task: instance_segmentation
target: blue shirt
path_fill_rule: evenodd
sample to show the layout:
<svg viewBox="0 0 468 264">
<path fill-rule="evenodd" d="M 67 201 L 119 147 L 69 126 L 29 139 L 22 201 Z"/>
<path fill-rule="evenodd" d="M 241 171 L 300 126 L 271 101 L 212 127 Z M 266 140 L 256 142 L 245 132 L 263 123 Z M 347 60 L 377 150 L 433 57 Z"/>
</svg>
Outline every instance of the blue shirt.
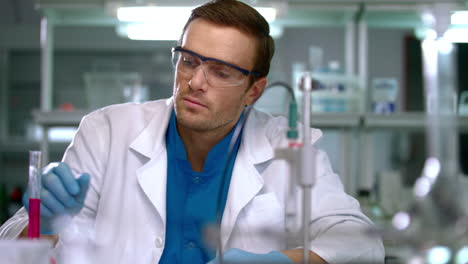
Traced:
<svg viewBox="0 0 468 264">
<path fill-rule="evenodd" d="M 235 128 L 211 149 L 206 158 L 202 172 L 193 171 L 187 157 L 184 145 L 177 130 L 175 114 L 173 110 L 166 134 L 167 156 L 168 157 L 166 206 L 167 210 L 165 247 L 159 264 L 186 264 L 206 263 L 215 257 L 215 248 L 209 246 L 213 241 L 206 243 L 202 234 L 205 228 L 216 225 L 218 202 L 220 202 L 220 213 L 224 211 L 230 180 L 235 159 L 240 143 L 241 135 L 236 140 L 231 157 L 228 162 L 228 148 L 234 132 Z M 225 178 L 223 183 L 223 173 L 227 173 Z M 225 171 L 226 161 L 228 164 L 227 171 Z M 243 116 L 238 120 L 242 120 Z"/>
</svg>

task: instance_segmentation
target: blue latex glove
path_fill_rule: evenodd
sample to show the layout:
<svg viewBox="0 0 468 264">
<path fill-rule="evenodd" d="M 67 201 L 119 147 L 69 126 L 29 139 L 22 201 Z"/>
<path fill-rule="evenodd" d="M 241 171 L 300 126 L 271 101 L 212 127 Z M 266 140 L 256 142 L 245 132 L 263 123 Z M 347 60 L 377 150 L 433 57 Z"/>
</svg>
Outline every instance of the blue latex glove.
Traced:
<svg viewBox="0 0 468 264">
<path fill-rule="evenodd" d="M 240 249 L 232 248 L 225 252 L 223 256 L 223 264 L 295 264 L 287 256 L 282 253 L 278 251 L 273 251 L 266 254 L 256 254 L 241 250 Z M 215 258 L 206 264 L 219 264 L 220 262 L 218 258 Z"/>
<path fill-rule="evenodd" d="M 51 235 L 59 233 L 65 224 L 62 219 L 66 219 L 62 216 L 71 216 L 77 214 L 83 207 L 85 197 L 89 186 L 90 176 L 86 173 L 83 174 L 76 180 L 69 166 L 63 163 L 50 164 L 42 173 L 41 190 L 40 196 L 41 200 L 41 220 L 40 233 L 46 235 Z M 29 207 L 29 194 L 27 190 L 23 197 L 23 204 L 27 210 Z"/>
</svg>

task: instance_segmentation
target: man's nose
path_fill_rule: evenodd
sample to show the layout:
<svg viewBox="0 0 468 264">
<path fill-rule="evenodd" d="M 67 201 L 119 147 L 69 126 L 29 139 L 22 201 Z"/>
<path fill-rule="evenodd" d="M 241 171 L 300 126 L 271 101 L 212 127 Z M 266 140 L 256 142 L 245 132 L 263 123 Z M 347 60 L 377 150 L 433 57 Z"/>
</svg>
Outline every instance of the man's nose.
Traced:
<svg viewBox="0 0 468 264">
<path fill-rule="evenodd" d="M 205 90 L 205 88 L 207 85 L 206 75 L 205 74 L 203 69 L 201 68 L 204 66 L 200 65 L 194 72 L 192 77 L 190 80 L 190 85 L 193 90 Z"/>
</svg>

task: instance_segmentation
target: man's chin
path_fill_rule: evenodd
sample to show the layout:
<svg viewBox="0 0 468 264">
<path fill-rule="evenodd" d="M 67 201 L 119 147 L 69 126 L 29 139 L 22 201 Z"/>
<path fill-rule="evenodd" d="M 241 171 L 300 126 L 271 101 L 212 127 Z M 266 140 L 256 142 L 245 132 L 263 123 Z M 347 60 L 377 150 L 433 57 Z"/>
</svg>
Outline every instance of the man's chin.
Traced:
<svg viewBox="0 0 468 264">
<path fill-rule="evenodd" d="M 177 122 L 184 126 L 188 128 L 197 130 L 201 129 L 205 127 L 207 122 L 206 122 L 205 118 L 202 117 L 201 113 L 196 113 L 196 112 L 185 109 L 179 109 L 179 111 L 176 110 L 176 116 Z"/>
<path fill-rule="evenodd" d="M 179 121 L 180 125 L 190 130 L 194 131 L 201 132 L 209 130 L 207 124 L 202 122 L 194 122 L 194 120 L 190 120 L 187 122 L 186 122 L 183 120 Z"/>
</svg>

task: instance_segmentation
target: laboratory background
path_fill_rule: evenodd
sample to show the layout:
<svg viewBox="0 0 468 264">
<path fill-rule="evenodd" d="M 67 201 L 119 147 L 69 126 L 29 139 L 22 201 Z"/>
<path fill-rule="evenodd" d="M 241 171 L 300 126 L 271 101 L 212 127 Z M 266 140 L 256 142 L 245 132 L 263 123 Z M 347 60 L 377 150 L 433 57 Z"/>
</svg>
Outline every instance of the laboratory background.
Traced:
<svg viewBox="0 0 468 264">
<path fill-rule="evenodd" d="M 360 200 L 362 210 L 382 229 L 393 228 L 383 237 L 388 261 L 416 256 L 424 258 L 432 255 L 436 262 L 414 262 L 424 263 L 458 263 L 456 257 L 464 254 L 466 261 L 468 248 L 461 247 L 459 237 L 444 229 L 458 224 L 466 239 L 468 227 L 465 190 L 468 180 L 468 1 L 390 0 L 244 0 L 249 4 L 258 8 L 269 22 L 276 49 L 268 79 L 269 83 L 282 82 L 268 88 L 255 106 L 274 115 L 287 115 L 291 98 L 283 84 L 291 86 L 299 104 L 299 115 L 304 116 L 301 82 L 306 75 L 312 79 L 310 126 L 323 130 L 325 136 L 319 144 L 329 155 L 333 168 L 340 177 L 346 191 Z M 174 72 L 171 62 L 171 51 L 192 8 L 204 1 L 171 0 L 0 0 L 0 225 L 22 206 L 21 198 L 28 181 L 29 150 L 42 150 L 43 164 L 60 160 L 82 117 L 93 110 L 112 104 L 162 99 L 171 96 Z M 449 208 L 451 221 L 419 222 L 426 228 L 403 235 L 393 231 L 405 229 L 405 219 L 444 217 L 444 209 Z M 433 210 L 408 210 L 424 200 L 431 200 Z M 435 164 L 443 169 L 433 177 L 428 171 Z M 430 246 L 417 245 L 419 241 L 431 241 Z M 420 230 L 431 230 L 431 237 Z M 422 238 L 416 241 L 409 236 Z"/>
</svg>

